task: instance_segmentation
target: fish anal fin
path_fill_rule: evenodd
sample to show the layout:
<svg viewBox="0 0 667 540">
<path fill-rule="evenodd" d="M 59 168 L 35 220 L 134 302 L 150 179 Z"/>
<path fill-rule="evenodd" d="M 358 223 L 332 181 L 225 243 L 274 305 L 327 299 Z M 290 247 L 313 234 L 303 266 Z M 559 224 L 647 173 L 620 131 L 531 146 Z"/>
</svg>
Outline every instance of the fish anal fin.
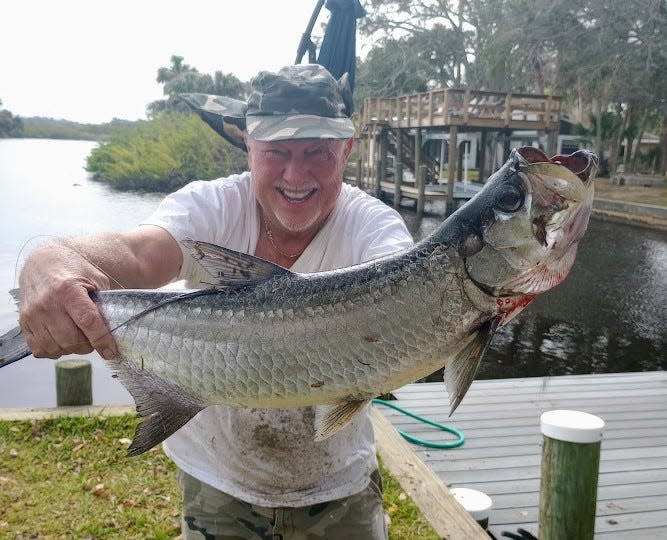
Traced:
<svg viewBox="0 0 667 540">
<path fill-rule="evenodd" d="M 137 456 L 149 450 L 165 440 L 188 422 L 207 406 L 185 392 L 182 388 L 122 358 L 118 358 L 113 361 L 112 368 L 135 401 L 137 413 L 142 420 L 137 427 L 133 440 L 128 450 L 128 456 Z"/>
<path fill-rule="evenodd" d="M 446 366 L 444 372 L 444 381 L 450 400 L 450 417 L 456 409 L 464 397 L 473 381 L 482 359 L 500 322 L 497 316 L 484 323 L 473 333 L 468 341 Z"/>
<path fill-rule="evenodd" d="M 350 400 L 341 402 L 331 405 L 320 405 L 315 408 L 315 441 L 322 441 L 332 436 L 342 429 L 369 403 L 369 400 Z"/>
<path fill-rule="evenodd" d="M 198 263 L 213 279 L 215 287 L 239 287 L 258 283 L 283 274 L 290 274 L 290 271 L 278 265 L 254 256 L 210 243 L 186 239 L 181 243 L 193 251 L 191 255 Z"/>
</svg>

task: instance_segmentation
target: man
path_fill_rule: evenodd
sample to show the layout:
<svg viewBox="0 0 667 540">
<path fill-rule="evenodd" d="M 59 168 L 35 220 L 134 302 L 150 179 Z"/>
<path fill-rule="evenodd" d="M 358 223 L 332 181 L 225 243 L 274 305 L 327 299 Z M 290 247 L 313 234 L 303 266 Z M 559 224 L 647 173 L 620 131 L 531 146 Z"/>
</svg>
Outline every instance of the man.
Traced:
<svg viewBox="0 0 667 540">
<path fill-rule="evenodd" d="M 185 279 L 190 287 L 201 287 L 206 279 L 180 242 L 189 237 L 253 254 L 298 272 L 314 272 L 353 265 L 409 246 L 412 240 L 398 213 L 343 181 L 343 172 L 353 145 L 354 128 L 346 112 L 344 87 L 319 65 L 289 66 L 276 73 L 262 72 L 254 80 L 245 112 L 245 143 L 250 171 L 221 180 L 195 182 L 167 197 L 146 223 L 127 233 L 99 235 L 47 245 L 29 257 L 19 279 L 23 297 L 19 320 L 34 355 L 54 358 L 66 353 L 84 353 L 96 348 L 104 358 L 113 358 L 117 347 L 87 292 L 112 287 L 150 288 L 163 285 L 174 279 Z M 386 534 L 372 428 L 367 410 L 337 434 L 322 442 L 314 442 L 314 409 L 237 409 L 219 406 L 206 409 L 164 443 L 164 449 L 181 470 L 179 478 L 184 500 L 183 538 L 230 539 L 385 539 Z"/>
</svg>

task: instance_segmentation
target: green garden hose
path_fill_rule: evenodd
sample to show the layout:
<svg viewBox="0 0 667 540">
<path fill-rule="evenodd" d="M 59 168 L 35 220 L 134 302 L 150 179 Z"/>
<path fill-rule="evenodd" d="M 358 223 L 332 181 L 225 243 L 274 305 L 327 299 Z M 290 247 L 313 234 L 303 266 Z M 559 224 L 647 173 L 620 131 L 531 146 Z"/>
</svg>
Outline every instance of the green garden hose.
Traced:
<svg viewBox="0 0 667 540">
<path fill-rule="evenodd" d="M 447 449 L 456 448 L 464 444 L 465 440 L 463 433 L 453 427 L 426 419 L 404 409 L 385 400 L 379 399 L 372 399 L 373 404 L 386 406 L 424 423 L 453 434 L 457 436 L 457 440 L 449 442 L 435 442 L 422 439 L 413 436 L 400 430 L 397 431 L 403 438 L 415 444 L 429 448 L 442 449 Z"/>
</svg>

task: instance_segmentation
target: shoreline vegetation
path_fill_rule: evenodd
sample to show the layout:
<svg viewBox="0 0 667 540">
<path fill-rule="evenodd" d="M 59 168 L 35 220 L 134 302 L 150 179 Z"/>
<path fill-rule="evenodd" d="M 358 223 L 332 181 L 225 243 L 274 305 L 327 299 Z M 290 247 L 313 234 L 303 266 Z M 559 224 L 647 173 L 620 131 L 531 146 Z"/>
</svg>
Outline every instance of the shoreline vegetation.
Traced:
<svg viewBox="0 0 667 540">
<path fill-rule="evenodd" d="M 0 421 L 0 538 L 77 538 L 132 539 L 147 538 L 167 540 L 179 537 L 181 498 L 176 479 L 176 468 L 159 446 L 137 458 L 128 458 L 125 452 L 139 420 L 132 414 L 116 417 L 62 417 L 44 420 Z M 381 467 L 384 486 L 384 508 L 390 520 L 389 530 L 390 538 L 405 540 L 434 540 L 438 538 L 428 522 L 394 479 Z"/>
<path fill-rule="evenodd" d="M 117 189 L 162 192 L 173 191 L 194 180 L 217 178 L 240 172 L 246 167 L 246 159 L 243 153 L 229 144 L 192 113 L 170 112 L 161 114 L 150 120 L 136 122 L 131 129 L 122 130 L 113 134 L 108 141 L 93 149 L 87 159 L 86 170 L 93 174 L 94 179 L 108 184 Z"/>
<path fill-rule="evenodd" d="M 44 117 L 21 117 L 22 132 L 12 136 L 22 138 L 55 139 L 66 139 L 100 141 L 105 141 L 117 133 L 131 129 L 138 122 L 129 120 L 115 119 L 107 123 L 95 124 L 82 123 L 61 119 L 56 119 Z"/>
</svg>

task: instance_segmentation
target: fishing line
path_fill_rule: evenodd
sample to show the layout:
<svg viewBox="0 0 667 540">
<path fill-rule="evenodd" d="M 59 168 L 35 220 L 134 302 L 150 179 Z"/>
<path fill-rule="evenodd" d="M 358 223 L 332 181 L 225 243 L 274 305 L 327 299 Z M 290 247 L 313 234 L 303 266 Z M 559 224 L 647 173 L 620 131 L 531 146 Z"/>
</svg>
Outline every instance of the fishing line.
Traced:
<svg viewBox="0 0 667 540">
<path fill-rule="evenodd" d="M 397 430 L 402 437 L 412 443 L 429 448 L 440 449 L 450 449 L 459 447 L 463 445 L 465 441 L 465 437 L 462 432 L 450 426 L 433 421 L 415 414 L 388 401 L 376 398 L 371 400 L 373 404 L 386 406 L 421 422 L 437 428 L 437 429 L 454 434 L 459 439 L 449 442 L 440 442 L 430 441 L 416 437 L 400 430 Z"/>
<path fill-rule="evenodd" d="M 73 251 L 103 274 L 117 285 L 119 289 L 125 289 L 126 287 L 120 283 L 117 279 L 110 274 L 104 270 L 87 256 L 84 252 L 80 250 L 72 243 L 66 239 L 62 239 L 60 244 L 66 247 Z"/>
<path fill-rule="evenodd" d="M 17 286 L 18 268 L 21 255 L 24 250 L 28 245 L 30 243 L 34 240 L 38 238 L 45 238 L 58 239 L 58 237 L 54 235 L 44 234 L 36 235 L 29 238 L 22 244 L 16 257 L 14 271 L 15 269 L 14 276 L 14 280 L 13 284 L 15 289 Z"/>
</svg>

